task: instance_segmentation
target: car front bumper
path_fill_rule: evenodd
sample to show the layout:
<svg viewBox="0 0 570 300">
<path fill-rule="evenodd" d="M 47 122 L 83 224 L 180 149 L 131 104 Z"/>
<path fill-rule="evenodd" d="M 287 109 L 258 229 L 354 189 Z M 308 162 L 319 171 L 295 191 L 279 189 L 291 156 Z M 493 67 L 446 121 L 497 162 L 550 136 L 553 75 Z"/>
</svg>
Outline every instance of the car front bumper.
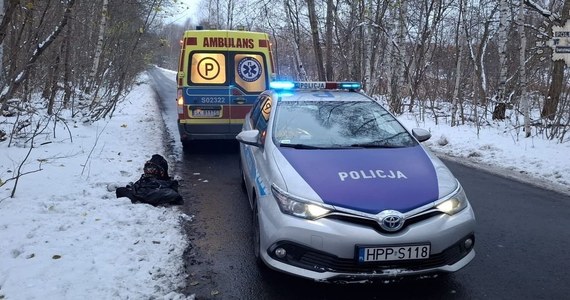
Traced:
<svg viewBox="0 0 570 300">
<path fill-rule="evenodd" d="M 311 221 L 283 214 L 279 209 L 273 197 L 269 195 L 260 200 L 260 220 L 261 258 L 270 268 L 294 275 L 319 281 L 357 281 L 454 272 L 466 266 L 475 257 L 474 244 L 475 218 L 471 206 L 452 216 L 442 214 L 430 217 L 407 226 L 399 232 L 387 234 L 365 224 L 354 223 L 346 220 L 329 219 L 325 218 Z M 356 257 L 356 245 L 393 246 L 414 244 L 429 243 L 431 248 L 429 259 L 370 263 L 359 263 Z M 465 246 L 468 239 L 472 240 L 470 246 Z M 281 253 L 281 257 L 275 253 L 278 248 Z M 283 250 L 287 253 L 283 257 Z"/>
</svg>

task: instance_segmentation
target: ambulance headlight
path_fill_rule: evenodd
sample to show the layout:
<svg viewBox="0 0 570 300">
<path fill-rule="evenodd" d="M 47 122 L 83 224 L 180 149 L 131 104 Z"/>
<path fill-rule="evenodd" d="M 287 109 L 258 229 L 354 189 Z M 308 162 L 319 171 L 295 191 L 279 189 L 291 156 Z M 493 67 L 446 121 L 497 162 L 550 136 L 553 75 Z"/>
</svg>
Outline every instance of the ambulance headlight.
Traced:
<svg viewBox="0 0 570 300">
<path fill-rule="evenodd" d="M 449 215 L 453 215 L 459 212 L 467 207 L 468 201 L 463 189 L 460 185 L 459 188 L 449 197 L 436 205 L 436 208 L 440 211 Z"/>
<path fill-rule="evenodd" d="M 331 210 L 323 206 L 306 200 L 300 199 L 284 191 L 273 185 L 272 188 L 272 192 L 277 202 L 280 209 L 283 213 L 302 218 L 312 220 L 317 219 L 329 213 Z"/>
</svg>

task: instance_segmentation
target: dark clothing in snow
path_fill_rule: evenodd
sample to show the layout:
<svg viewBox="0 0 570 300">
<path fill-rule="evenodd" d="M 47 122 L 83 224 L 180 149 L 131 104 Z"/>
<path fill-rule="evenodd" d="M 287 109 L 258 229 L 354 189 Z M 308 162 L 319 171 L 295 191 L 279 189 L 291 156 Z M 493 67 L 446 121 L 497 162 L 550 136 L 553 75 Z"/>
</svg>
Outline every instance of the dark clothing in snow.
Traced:
<svg viewBox="0 0 570 300">
<path fill-rule="evenodd" d="M 183 204 L 183 200 L 181 196 L 178 192 L 178 181 L 169 179 L 164 180 L 143 174 L 140 179 L 133 184 L 125 187 L 119 187 L 116 191 L 117 198 L 123 197 L 127 197 L 134 203 L 140 202 L 150 204 L 154 206 L 171 204 L 172 205 L 179 205 Z"/>
<path fill-rule="evenodd" d="M 154 154 L 151 159 L 145 163 L 144 169 L 144 173 L 138 181 L 125 187 L 121 187 L 117 188 L 116 193 L 117 198 L 123 197 L 127 197 L 134 203 L 146 203 L 154 206 L 163 205 L 182 205 L 183 201 L 182 197 L 178 192 L 178 181 L 171 179 L 168 175 L 168 165 L 166 161 L 161 155 Z"/>
</svg>

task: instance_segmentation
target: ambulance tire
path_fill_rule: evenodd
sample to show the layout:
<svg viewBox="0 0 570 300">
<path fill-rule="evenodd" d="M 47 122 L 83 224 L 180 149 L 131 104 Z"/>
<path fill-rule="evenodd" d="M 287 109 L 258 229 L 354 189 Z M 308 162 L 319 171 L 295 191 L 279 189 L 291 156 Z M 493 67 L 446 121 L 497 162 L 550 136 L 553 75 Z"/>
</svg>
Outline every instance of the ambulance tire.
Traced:
<svg viewBox="0 0 570 300">
<path fill-rule="evenodd" d="M 184 140 L 186 141 L 182 141 L 183 150 L 184 152 L 188 152 L 192 151 L 192 150 L 195 146 L 195 142 L 193 141 Z"/>
</svg>

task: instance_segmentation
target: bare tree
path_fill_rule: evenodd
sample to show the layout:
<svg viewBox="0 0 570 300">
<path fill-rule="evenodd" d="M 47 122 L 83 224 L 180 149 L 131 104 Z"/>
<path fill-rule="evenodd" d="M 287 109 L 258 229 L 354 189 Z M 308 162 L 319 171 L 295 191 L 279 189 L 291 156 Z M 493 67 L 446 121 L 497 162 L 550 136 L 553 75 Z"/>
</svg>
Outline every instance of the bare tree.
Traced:
<svg viewBox="0 0 570 300">
<path fill-rule="evenodd" d="M 544 105 L 541 113 L 541 117 L 554 120 L 562 91 L 564 79 L 564 72 L 565 64 L 563 60 L 558 60 L 554 62 L 551 74 L 552 81 L 551 81 L 547 96 L 544 102 Z M 561 26 L 570 19 L 570 0 L 565 0 L 562 10 L 562 14 L 559 19 L 554 18 L 555 21 L 550 24 L 551 31 L 553 25 L 557 24 Z M 546 15 L 550 20 L 554 17 L 550 12 L 544 13 L 546 10 L 537 8 L 536 3 L 529 1 L 524 1 L 529 5 Z"/>
<path fill-rule="evenodd" d="M 529 138 L 531 134 L 530 123 L 530 106 L 527 91 L 526 65 L 526 41 L 524 13 L 525 6 L 524 5 L 524 1 L 521 0 L 520 2 L 518 14 L 518 30 L 520 38 L 520 45 L 519 78 L 519 83 L 521 87 L 521 104 L 523 112 L 524 118 L 524 122 L 525 136 Z"/>
<path fill-rule="evenodd" d="M 6 110 L 5 103 L 25 81 L 28 77 L 31 69 L 42 54 L 55 40 L 66 26 L 73 6 L 76 0 L 68 0 L 63 3 L 63 14 L 53 30 L 42 40 L 35 38 L 36 42 L 33 51 L 19 71 L 12 76 L 7 90 L 0 95 L 0 104 L 2 104 L 2 108 L 0 110 Z"/>
<path fill-rule="evenodd" d="M 495 107 L 493 112 L 492 119 L 496 119 L 503 120 L 505 117 L 506 106 L 505 99 L 506 88 L 507 72 L 506 58 L 507 38 L 507 33 L 509 27 L 507 23 L 509 15 L 507 0 L 500 0 L 499 4 L 500 18 L 498 33 L 499 57 L 499 80 Z"/>
<path fill-rule="evenodd" d="M 301 80 L 307 80 L 307 75 L 301 56 L 300 50 L 301 40 L 299 8 L 297 5 L 296 1 L 290 2 L 290 0 L 284 0 L 285 11 L 288 18 L 290 22 L 293 36 L 294 47 L 295 67 L 293 68 L 297 73 L 297 77 Z"/>
<path fill-rule="evenodd" d="M 451 117 L 451 126 L 459 125 L 456 119 L 457 117 L 457 110 L 459 99 L 459 93 L 461 77 L 462 60 L 464 48 L 465 40 L 465 34 L 464 30 L 461 30 L 464 16 L 464 0 L 459 0 L 459 14 L 457 22 L 457 26 L 456 47 L 457 49 L 456 54 L 455 83 L 453 91 Z"/>
</svg>

